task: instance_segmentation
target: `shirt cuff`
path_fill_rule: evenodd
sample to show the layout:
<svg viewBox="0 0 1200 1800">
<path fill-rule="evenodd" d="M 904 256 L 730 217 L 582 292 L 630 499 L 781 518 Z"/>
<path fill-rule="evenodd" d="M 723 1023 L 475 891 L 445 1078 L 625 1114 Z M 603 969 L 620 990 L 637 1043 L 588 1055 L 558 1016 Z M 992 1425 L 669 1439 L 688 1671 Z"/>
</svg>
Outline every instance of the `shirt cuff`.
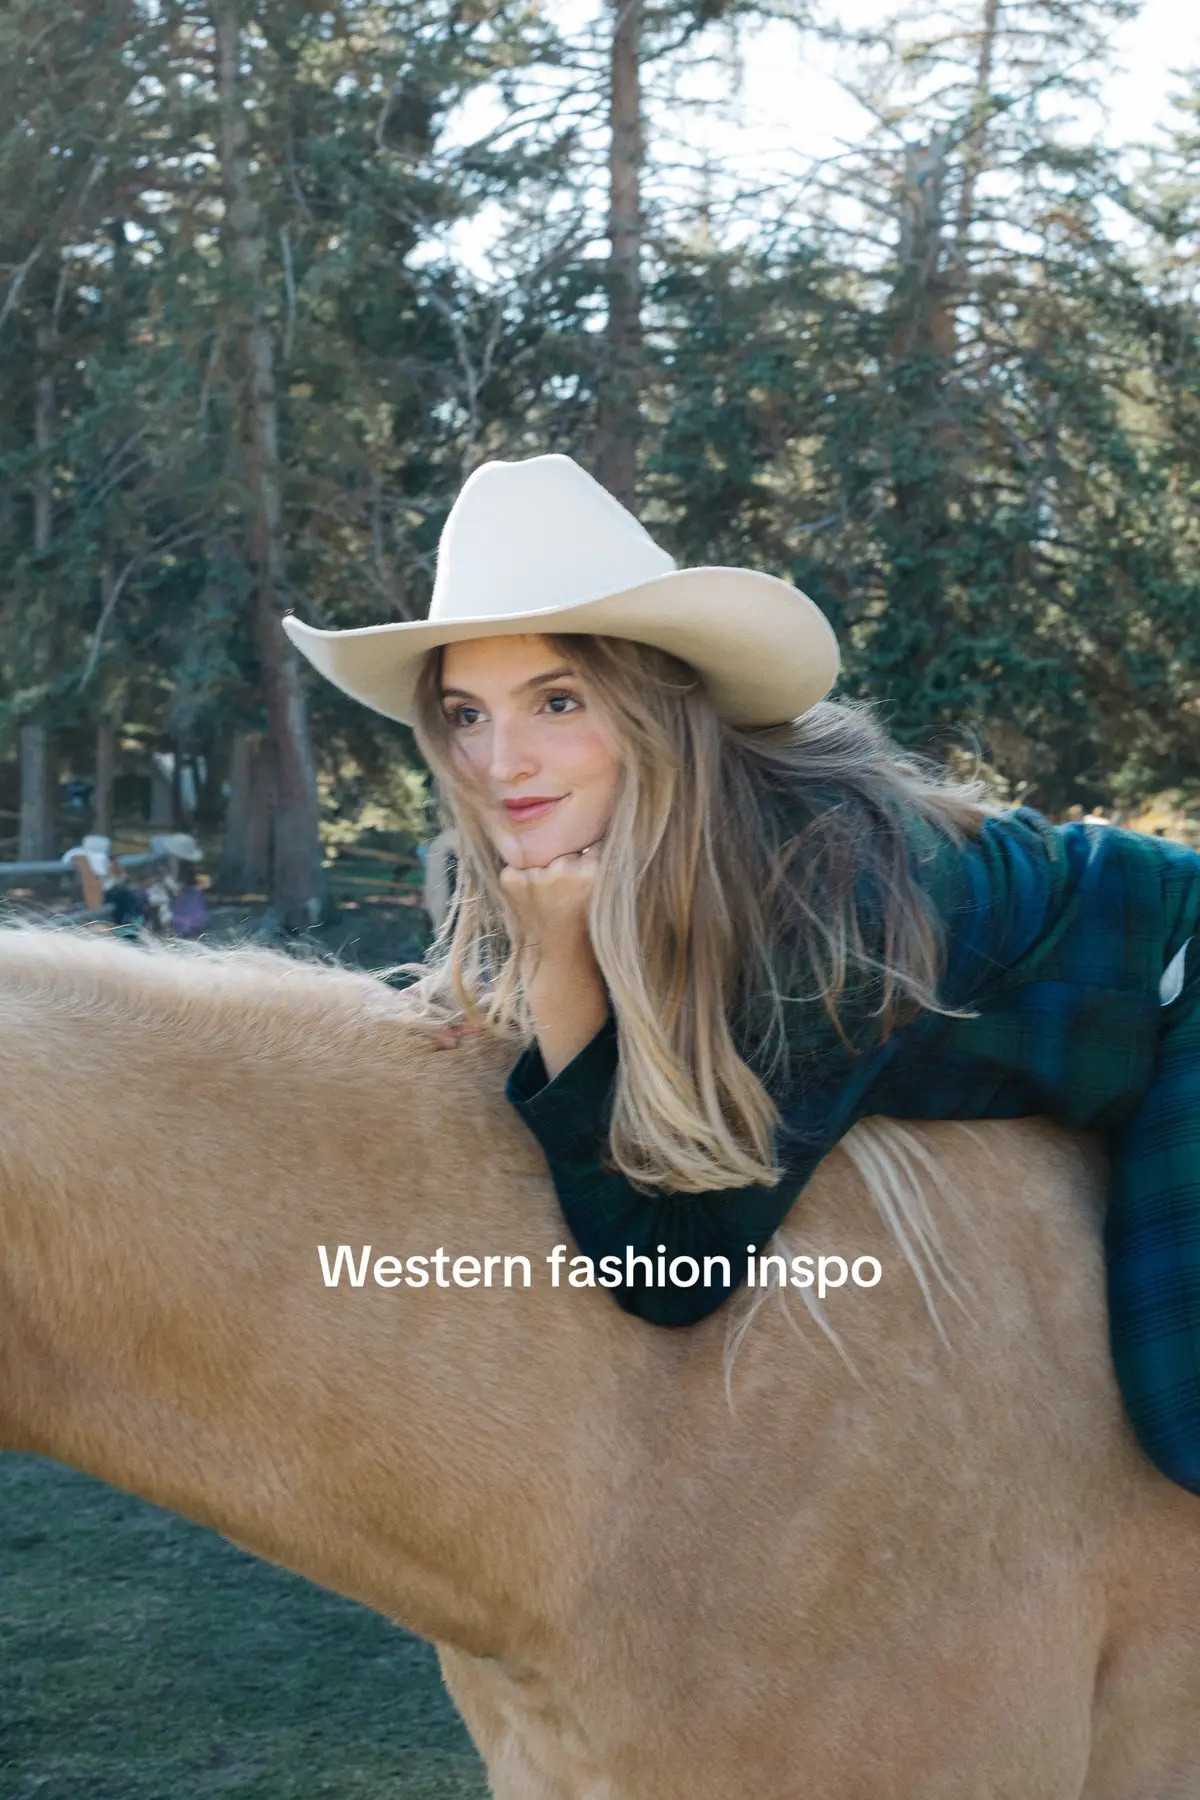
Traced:
<svg viewBox="0 0 1200 1800">
<path fill-rule="evenodd" d="M 615 1016 L 611 1011 L 598 1032 L 553 1079 L 548 1079 L 543 1057 L 536 1043 L 520 1055 L 506 1082 L 506 1096 L 548 1153 L 567 1154 L 585 1140 L 607 1133 L 612 1093 L 619 1060 L 618 1037 Z"/>
</svg>

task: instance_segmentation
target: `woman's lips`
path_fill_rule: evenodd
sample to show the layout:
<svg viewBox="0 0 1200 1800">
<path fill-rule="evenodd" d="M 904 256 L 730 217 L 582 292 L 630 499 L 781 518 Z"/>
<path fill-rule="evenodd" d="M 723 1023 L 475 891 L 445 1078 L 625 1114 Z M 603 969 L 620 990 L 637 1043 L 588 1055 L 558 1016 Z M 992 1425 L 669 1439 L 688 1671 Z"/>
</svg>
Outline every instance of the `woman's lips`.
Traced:
<svg viewBox="0 0 1200 1800">
<path fill-rule="evenodd" d="M 504 803 L 506 812 L 512 822 L 521 822 L 542 816 L 559 803 L 558 798 L 530 803 Z"/>
</svg>

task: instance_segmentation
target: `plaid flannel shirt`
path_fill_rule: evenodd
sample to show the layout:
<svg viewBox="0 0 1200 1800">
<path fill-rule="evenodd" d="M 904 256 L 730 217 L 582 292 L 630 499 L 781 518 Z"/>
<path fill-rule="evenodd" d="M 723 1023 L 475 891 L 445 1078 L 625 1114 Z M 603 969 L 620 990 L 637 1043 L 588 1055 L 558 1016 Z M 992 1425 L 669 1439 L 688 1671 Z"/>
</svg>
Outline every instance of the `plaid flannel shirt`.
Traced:
<svg viewBox="0 0 1200 1800">
<path fill-rule="evenodd" d="M 952 1019 L 927 1009 L 880 1044 L 871 1014 L 842 1017 L 853 1049 L 842 1044 L 819 1003 L 801 1004 L 790 1036 L 793 1075 L 775 1095 L 783 1118 L 776 1149 L 786 1175 L 774 1188 L 757 1184 L 696 1194 L 644 1193 L 604 1166 L 619 1044 L 614 1016 L 552 1082 L 535 1045 L 523 1053 L 509 1076 L 507 1096 L 543 1148 L 568 1226 L 580 1250 L 591 1257 L 639 1255 L 727 1256 L 733 1282 L 676 1289 L 635 1280 L 610 1290 L 623 1308 L 663 1327 L 693 1323 L 719 1305 L 744 1272 L 748 1245 L 761 1249 L 782 1222 L 816 1167 L 857 1119 L 865 1117 L 980 1119 L 1045 1114 L 1067 1125 L 1107 1131 L 1113 1179 L 1105 1227 L 1113 1356 L 1130 1415 L 1143 1445 L 1165 1473 L 1200 1492 L 1200 855 L 1173 842 L 1088 822 L 1056 825 L 1023 806 L 986 820 L 978 837 L 961 846 L 921 824 L 913 833 L 916 869 L 946 926 L 947 958 L 938 999 L 976 1016 Z"/>
</svg>

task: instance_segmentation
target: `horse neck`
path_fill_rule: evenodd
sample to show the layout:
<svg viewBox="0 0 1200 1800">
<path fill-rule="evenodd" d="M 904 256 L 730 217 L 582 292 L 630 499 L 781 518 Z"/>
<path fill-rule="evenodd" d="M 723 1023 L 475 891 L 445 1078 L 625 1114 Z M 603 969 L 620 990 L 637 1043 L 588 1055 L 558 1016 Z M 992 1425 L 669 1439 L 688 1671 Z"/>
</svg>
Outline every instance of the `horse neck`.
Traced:
<svg viewBox="0 0 1200 1800">
<path fill-rule="evenodd" d="M 72 946 L 57 980 L 10 982 L 0 952 L 0 1442 L 57 1458 L 215 1528 L 246 1547 L 400 1619 L 425 1636 L 472 1651 L 517 1654 L 551 1632 L 575 1545 L 602 1487 L 603 1400 L 589 1396 L 590 1433 L 579 1435 L 586 1348 L 567 1310 L 531 1293 L 325 1287 L 317 1245 L 392 1254 L 527 1250 L 494 1193 L 528 1193 L 534 1230 L 551 1237 L 548 1186 L 501 1096 L 494 1052 L 433 1052 L 397 1023 L 359 1015 L 330 973 L 328 1015 L 293 1010 L 291 980 L 281 975 L 269 1004 L 232 990 L 227 1025 L 197 1004 L 181 1009 L 172 966 L 126 969 L 127 948 Z M 518 1184 L 479 1181 L 493 1142 Z M 576 1428 L 571 1457 L 554 1439 Z"/>
</svg>

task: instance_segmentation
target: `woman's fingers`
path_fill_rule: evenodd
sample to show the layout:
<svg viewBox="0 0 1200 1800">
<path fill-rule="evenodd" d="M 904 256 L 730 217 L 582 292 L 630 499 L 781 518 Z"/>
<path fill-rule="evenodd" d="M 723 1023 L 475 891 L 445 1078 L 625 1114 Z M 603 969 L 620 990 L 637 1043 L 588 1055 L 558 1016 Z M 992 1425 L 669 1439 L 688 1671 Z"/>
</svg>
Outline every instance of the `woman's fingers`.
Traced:
<svg viewBox="0 0 1200 1800">
<path fill-rule="evenodd" d="M 435 1048 L 456 1048 L 468 1038 L 480 1034 L 483 1028 L 479 1025 L 464 1020 L 436 1027 L 434 1033 Z"/>
<path fill-rule="evenodd" d="M 500 874 L 501 888 L 526 940 L 544 948 L 574 943 L 588 934 L 587 918 L 598 866 L 598 857 L 585 851 L 562 854 L 545 866 L 524 868 L 505 867 Z"/>
<path fill-rule="evenodd" d="M 468 1036 L 477 1035 L 482 1028 L 465 1020 L 442 1022 L 417 1016 L 404 1020 L 410 1028 L 418 1030 L 434 1048 L 454 1048 Z"/>
</svg>

